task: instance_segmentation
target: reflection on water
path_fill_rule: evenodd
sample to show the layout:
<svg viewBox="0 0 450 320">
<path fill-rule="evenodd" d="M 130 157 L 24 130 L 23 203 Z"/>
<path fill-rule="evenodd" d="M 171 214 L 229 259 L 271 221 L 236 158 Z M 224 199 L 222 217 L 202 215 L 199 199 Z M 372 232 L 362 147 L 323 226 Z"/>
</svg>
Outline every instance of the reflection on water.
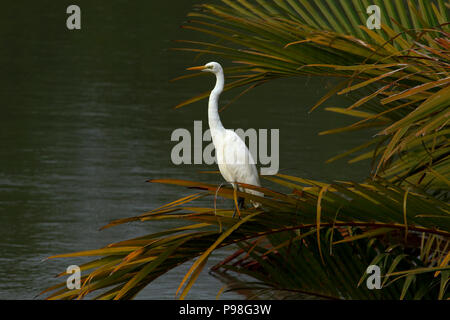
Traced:
<svg viewBox="0 0 450 320">
<path fill-rule="evenodd" d="M 0 124 L 0 298 L 31 299 L 48 285 L 56 283 L 53 276 L 78 260 L 41 261 L 52 254 L 97 248 L 113 241 L 118 241 L 170 227 L 169 222 L 125 225 L 101 231 L 97 230 L 110 220 L 139 214 L 190 192 L 176 187 L 151 185 L 144 181 L 149 178 L 168 177 L 199 179 L 198 170 L 212 167 L 202 166 L 175 166 L 170 161 L 170 151 L 175 144 L 169 140 L 172 130 L 182 127 L 193 130 L 193 120 L 206 120 L 206 101 L 176 111 L 172 107 L 177 103 L 212 86 L 213 78 L 208 76 L 169 84 L 169 79 L 184 73 L 186 67 L 199 64 L 193 56 L 170 51 L 171 40 L 196 36 L 179 29 L 194 1 L 179 1 L 176 6 L 159 1 L 116 1 L 99 4 L 86 1 L 77 1 L 82 11 L 82 31 L 68 31 L 65 27 L 65 10 L 69 3 L 46 0 L 24 6 L 10 2 L 3 5 L 0 14 L 0 39 L 3 45 L 0 51 L 0 98 L 2 102 Z M 280 168 L 286 173 L 317 179 L 362 178 L 365 169 L 364 165 L 348 167 L 344 162 L 329 165 L 322 165 L 327 158 L 362 141 L 363 137 L 347 136 L 318 137 L 319 131 L 348 123 L 348 119 L 320 111 L 309 114 L 305 111 L 325 93 L 328 80 L 301 78 L 281 81 L 255 89 L 232 105 L 222 114 L 224 126 L 231 128 L 280 128 Z M 171 299 L 188 266 L 181 266 L 156 281 L 137 297 L 143 299 L 149 298 Z M 214 298 L 222 283 L 204 271 L 188 298 Z M 199 176 L 203 181 L 220 182 L 220 176 Z M 220 260 L 231 247 L 212 257 L 211 264 Z M 241 298 L 235 293 L 226 293 L 222 298 Z M 223 95 L 223 104 L 233 97 L 232 93 Z"/>
</svg>

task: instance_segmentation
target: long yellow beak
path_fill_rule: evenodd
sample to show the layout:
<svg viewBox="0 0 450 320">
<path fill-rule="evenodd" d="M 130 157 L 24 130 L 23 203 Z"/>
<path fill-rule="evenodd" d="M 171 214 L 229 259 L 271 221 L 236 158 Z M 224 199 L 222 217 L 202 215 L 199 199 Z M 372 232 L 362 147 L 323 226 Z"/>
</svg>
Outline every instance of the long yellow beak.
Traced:
<svg viewBox="0 0 450 320">
<path fill-rule="evenodd" d="M 195 66 L 197 67 L 192 67 L 185 69 L 188 70 L 193 71 L 198 70 L 202 70 L 206 69 L 206 66 Z"/>
</svg>

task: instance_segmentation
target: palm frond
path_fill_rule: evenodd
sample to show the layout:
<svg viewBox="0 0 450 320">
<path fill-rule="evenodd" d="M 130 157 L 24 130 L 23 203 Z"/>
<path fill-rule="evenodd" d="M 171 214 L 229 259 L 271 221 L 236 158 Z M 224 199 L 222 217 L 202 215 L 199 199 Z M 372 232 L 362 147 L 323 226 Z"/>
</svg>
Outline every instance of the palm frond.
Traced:
<svg viewBox="0 0 450 320">
<path fill-rule="evenodd" d="M 293 242 L 300 244 L 308 236 L 308 255 L 323 253 L 324 263 L 328 265 L 330 257 L 325 253 L 332 249 L 334 255 L 332 259 L 342 259 L 336 256 L 338 248 L 347 246 L 338 242 L 348 242 L 350 246 L 377 235 L 384 235 L 392 232 L 401 233 L 407 232 L 424 234 L 428 237 L 448 238 L 450 234 L 450 206 L 419 190 L 409 191 L 407 209 L 403 214 L 404 196 L 406 190 L 383 183 L 370 181 L 366 183 L 341 182 L 330 185 L 326 193 L 320 193 L 323 183 L 279 174 L 279 186 L 288 186 L 290 193 L 282 193 L 259 187 L 245 186 L 266 193 L 264 198 L 240 191 L 239 196 L 263 203 L 265 210 L 242 209 L 242 220 L 233 219 L 233 210 L 185 206 L 199 198 L 199 193 L 182 198 L 167 205 L 136 217 L 113 221 L 111 225 L 140 221 L 146 222 L 170 219 L 185 220 L 188 225 L 112 244 L 104 248 L 74 253 L 57 255 L 50 258 L 93 256 L 101 257 L 81 266 L 82 272 L 90 272 L 83 279 L 83 286 L 78 290 L 69 290 L 62 285 L 53 288 L 54 292 L 47 297 L 51 299 L 80 298 L 96 290 L 111 289 L 98 297 L 116 299 L 133 297 L 145 286 L 169 270 L 183 263 L 198 258 L 179 285 L 180 298 L 186 296 L 211 253 L 218 248 L 237 243 L 242 245 L 248 241 L 262 237 L 269 239 L 274 247 L 266 255 L 278 252 Z M 198 182 L 164 179 L 151 181 L 204 190 L 202 196 L 214 197 L 218 186 Z M 357 237 L 353 236 L 342 237 L 338 232 L 330 240 L 330 229 L 355 228 L 366 231 Z M 217 195 L 231 200 L 233 191 L 226 187 L 217 191 Z M 351 292 L 334 292 L 334 297 L 349 297 L 356 293 L 357 288 L 352 287 Z M 354 285 L 361 276 L 362 264 L 351 277 Z M 316 212 L 319 199 L 322 207 L 319 224 Z M 319 240 L 310 233 L 319 233 Z M 299 286 L 299 290 L 305 291 L 305 287 Z M 323 232 L 328 232 L 328 236 L 323 237 Z M 445 265 L 439 270 L 447 270 Z M 322 264 L 319 257 L 318 265 Z"/>
</svg>

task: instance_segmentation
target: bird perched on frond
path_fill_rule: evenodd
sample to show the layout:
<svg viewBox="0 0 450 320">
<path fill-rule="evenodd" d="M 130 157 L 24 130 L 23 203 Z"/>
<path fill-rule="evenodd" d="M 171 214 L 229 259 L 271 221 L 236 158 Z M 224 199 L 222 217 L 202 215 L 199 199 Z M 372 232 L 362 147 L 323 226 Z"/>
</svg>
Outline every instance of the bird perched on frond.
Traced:
<svg viewBox="0 0 450 320">
<path fill-rule="evenodd" d="M 220 120 L 218 109 L 218 100 L 224 88 L 224 73 L 220 64 L 216 62 L 210 62 L 203 66 L 189 68 L 186 70 L 198 70 L 213 73 L 216 77 L 216 83 L 214 89 L 210 92 L 208 107 L 208 119 L 212 140 L 215 148 L 218 165 L 223 178 L 233 186 L 235 194 L 235 201 L 236 209 L 240 216 L 239 208 L 243 206 L 244 202 L 244 198 L 240 198 L 236 201 L 236 190 L 243 191 L 251 194 L 263 197 L 263 193 L 255 190 L 240 187 L 237 183 L 242 183 L 257 186 L 261 186 L 254 160 L 244 141 L 233 130 L 225 129 Z M 250 200 L 254 207 L 260 207 L 260 203 Z"/>
</svg>

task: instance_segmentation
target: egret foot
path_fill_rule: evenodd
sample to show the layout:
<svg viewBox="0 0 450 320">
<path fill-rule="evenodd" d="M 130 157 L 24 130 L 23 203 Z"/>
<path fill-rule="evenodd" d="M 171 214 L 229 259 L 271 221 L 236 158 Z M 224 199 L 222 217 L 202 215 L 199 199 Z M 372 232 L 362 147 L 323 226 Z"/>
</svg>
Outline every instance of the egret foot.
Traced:
<svg viewBox="0 0 450 320">
<path fill-rule="evenodd" d="M 235 187 L 234 186 L 233 199 L 234 197 L 235 209 L 232 217 L 234 218 L 237 210 L 239 216 L 239 220 L 241 216 L 240 209 L 238 202 L 239 202 L 237 198 L 238 198 L 237 195 L 237 188 Z"/>
<path fill-rule="evenodd" d="M 240 213 L 239 209 L 240 209 L 244 208 L 245 210 L 244 201 L 245 203 L 245 198 L 241 197 L 239 197 L 237 201 L 237 207 L 235 207 L 234 212 L 232 217 L 234 218 L 236 214 L 236 212 L 239 212 L 239 217 L 238 217 L 240 220 Z"/>
</svg>

